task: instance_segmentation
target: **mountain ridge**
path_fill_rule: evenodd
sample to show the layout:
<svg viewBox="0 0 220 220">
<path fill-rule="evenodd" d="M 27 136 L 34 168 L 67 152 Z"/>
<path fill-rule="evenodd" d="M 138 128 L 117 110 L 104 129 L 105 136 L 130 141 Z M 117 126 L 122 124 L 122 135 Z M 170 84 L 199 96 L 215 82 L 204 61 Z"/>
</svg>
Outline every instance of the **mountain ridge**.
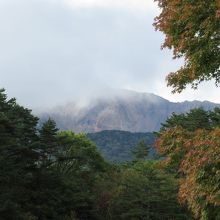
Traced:
<svg viewBox="0 0 220 220">
<path fill-rule="evenodd" d="M 70 103 L 56 107 L 37 115 L 43 120 L 49 117 L 53 118 L 56 122 L 58 127 L 62 130 L 72 130 L 77 133 L 82 132 L 88 133 L 97 132 L 105 130 L 120 130 L 134 132 L 151 132 L 159 130 L 161 123 L 165 122 L 167 118 L 173 113 L 184 113 L 190 110 L 190 109 L 202 107 L 206 110 L 210 110 L 216 107 L 220 107 L 220 104 L 214 103 L 207 101 L 197 101 L 171 102 L 157 95 L 149 93 L 139 93 L 126 90 L 118 94 L 116 93 L 110 95 L 107 91 L 105 96 L 92 100 L 89 104 L 80 106 L 75 103 Z"/>
</svg>

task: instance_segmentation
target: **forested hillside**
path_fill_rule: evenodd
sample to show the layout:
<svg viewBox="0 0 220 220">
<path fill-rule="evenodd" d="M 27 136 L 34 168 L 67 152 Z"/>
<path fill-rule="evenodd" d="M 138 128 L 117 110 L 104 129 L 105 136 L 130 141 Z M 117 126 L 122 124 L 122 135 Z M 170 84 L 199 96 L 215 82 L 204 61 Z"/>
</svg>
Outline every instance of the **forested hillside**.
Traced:
<svg viewBox="0 0 220 220">
<path fill-rule="evenodd" d="M 6 95 L 2 89 L 0 95 L 0 175 L 0 219 L 5 220 L 22 219 L 55 219 L 59 220 L 63 219 L 70 220 L 104 219 L 108 220 L 127 219 L 184 220 L 193 219 L 189 211 L 191 211 L 195 219 L 220 219 L 219 182 L 220 109 L 216 108 L 212 111 L 206 111 L 202 109 L 195 109 L 186 114 L 174 114 L 166 121 L 157 135 L 156 148 L 161 158 L 157 160 L 146 160 L 150 150 L 149 145 L 145 144 L 143 137 L 149 140 L 152 134 L 138 134 L 141 139 L 132 150 L 133 158 L 130 162 L 123 163 L 118 165 L 109 163 L 102 158 L 96 147 L 85 135 L 75 134 L 71 131 L 59 131 L 51 118 L 39 128 L 37 118 L 32 115 L 31 111 L 17 104 L 15 99 L 7 99 Z M 130 135 L 114 131 L 104 135 L 112 137 L 112 133 L 116 133 L 120 139 Z"/>
<path fill-rule="evenodd" d="M 38 119 L 31 114 L 31 111 L 17 104 L 15 99 L 7 99 L 6 95 L 2 89 L 0 95 L 0 190 L 0 219 L 3 220 L 76 220 L 88 220 L 92 219 L 96 220 L 135 219 L 149 219 L 162 220 L 177 219 L 175 220 L 191 219 L 190 215 L 185 208 L 180 206 L 177 201 L 176 196 L 178 188 L 177 182 L 173 175 L 168 173 L 160 167 L 158 161 L 146 161 L 144 156 L 147 156 L 148 150 L 144 148 L 143 142 L 140 142 L 134 152 L 135 156 L 133 161 L 119 165 L 111 165 L 104 160 L 99 153 L 94 145 L 83 135 L 79 134 L 75 134 L 71 131 L 58 131 L 53 120 L 49 119 L 39 129 L 37 125 Z"/>
<path fill-rule="evenodd" d="M 154 147 L 153 147 L 155 139 L 155 135 L 152 133 L 134 133 L 123 131 L 116 131 L 112 130 L 114 131 L 103 131 L 95 133 L 88 133 L 87 135 L 89 139 L 90 139 L 96 144 L 97 148 L 101 153 L 104 157 L 106 159 L 109 161 L 118 163 L 119 162 L 125 162 L 134 159 L 134 156 L 132 152 L 135 148 L 135 147 L 141 139 L 142 140 L 150 147 L 150 150 L 146 159 L 152 159 L 154 158 L 156 153 Z"/>
</svg>

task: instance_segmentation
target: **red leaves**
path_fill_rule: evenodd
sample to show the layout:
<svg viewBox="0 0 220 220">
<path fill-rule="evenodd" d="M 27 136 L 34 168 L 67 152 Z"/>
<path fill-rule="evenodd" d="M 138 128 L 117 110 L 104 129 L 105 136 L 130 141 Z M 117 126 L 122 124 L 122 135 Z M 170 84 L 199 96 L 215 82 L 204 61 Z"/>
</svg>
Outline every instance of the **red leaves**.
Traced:
<svg viewBox="0 0 220 220">
<path fill-rule="evenodd" d="M 164 155 L 167 156 L 166 165 L 168 166 L 173 164 L 178 165 L 178 172 L 184 174 L 180 181 L 178 197 L 181 203 L 187 203 L 196 217 L 199 217 L 202 211 L 200 204 L 202 200 L 207 205 L 220 206 L 219 192 L 220 190 L 220 128 L 215 128 L 214 130 L 210 131 L 200 129 L 194 132 L 187 132 L 180 128 L 175 128 L 171 129 L 168 129 L 162 132 L 156 144 L 157 150 Z"/>
<path fill-rule="evenodd" d="M 220 59 L 219 55 L 220 53 L 219 43 L 220 45 L 218 34 L 220 30 L 220 5 L 219 0 L 198 0 L 194 1 L 184 0 L 155 0 L 158 4 L 158 5 L 162 10 L 159 16 L 156 17 L 154 23 L 155 29 L 165 33 L 165 40 L 161 48 L 166 48 L 173 49 L 174 58 L 183 57 L 185 58 L 185 65 L 180 69 L 174 73 L 170 74 L 167 78 L 168 86 L 173 87 L 173 92 L 180 92 L 185 88 L 187 84 L 191 84 L 193 88 L 196 88 L 198 83 L 213 78 L 216 80 L 216 85 L 219 85 L 220 71 L 219 73 Z"/>
</svg>

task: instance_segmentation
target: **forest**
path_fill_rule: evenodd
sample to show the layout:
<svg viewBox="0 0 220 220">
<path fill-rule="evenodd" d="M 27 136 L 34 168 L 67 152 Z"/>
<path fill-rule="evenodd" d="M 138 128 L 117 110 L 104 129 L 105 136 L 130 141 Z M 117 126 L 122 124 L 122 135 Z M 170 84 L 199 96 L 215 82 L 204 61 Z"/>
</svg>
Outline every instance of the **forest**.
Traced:
<svg viewBox="0 0 220 220">
<path fill-rule="evenodd" d="M 132 160 L 134 159 L 134 156 L 133 151 L 138 143 L 141 141 L 144 141 L 144 144 L 149 146 L 149 152 L 146 157 L 146 159 L 153 159 L 156 155 L 155 149 L 153 145 L 154 145 L 155 139 L 156 138 L 154 133 L 149 132 L 145 133 L 132 133 L 127 131 L 113 130 L 104 130 L 104 131 L 92 133 L 88 133 L 87 136 L 92 142 L 94 142 L 97 148 L 103 157 L 108 161 L 114 163 L 120 163 Z"/>
<path fill-rule="evenodd" d="M 4 220 L 19 219 L 25 219 L 29 220 L 34 219 L 90 219 L 189 219 L 190 215 L 186 209 L 178 204 L 176 197 L 178 189 L 177 181 L 174 175 L 168 172 L 160 165 L 160 161 L 144 160 L 147 153 L 147 146 L 141 141 L 134 152 L 135 160 L 118 165 L 110 164 L 103 159 L 93 143 L 82 134 L 75 134 L 70 131 L 59 131 L 56 127 L 55 123 L 51 118 L 40 127 L 38 125 L 38 119 L 30 113 L 31 111 L 17 104 L 16 99 L 7 99 L 5 92 L 1 89 L 0 96 L 0 131 L 1 135 L 0 150 L 0 186 L 1 190 L 0 199 L 0 219 Z"/>
<path fill-rule="evenodd" d="M 220 219 L 220 187 L 219 183 L 220 175 L 219 171 L 220 151 L 220 109 L 216 108 L 212 111 L 206 111 L 202 109 L 195 109 L 185 114 L 178 115 L 174 114 L 162 125 L 161 130 L 157 134 L 156 148 L 160 156 L 157 160 L 145 160 L 150 148 L 142 139 L 133 150 L 134 160 L 118 164 L 113 164 L 105 161 L 93 143 L 83 134 L 75 134 L 71 131 L 59 131 L 51 118 L 39 127 L 37 118 L 31 114 L 31 111 L 17 104 L 16 99 L 8 99 L 3 88 L 0 93 L 0 131 L 1 135 L 0 150 L 0 186 L 1 190 L 0 199 L 0 219 L 4 220 L 19 219 L 71 219 L 152 219 Z"/>
<path fill-rule="evenodd" d="M 62 131 L 58 129 L 53 119 L 49 119 L 40 126 L 38 118 L 34 116 L 30 110 L 18 104 L 15 98 L 8 98 L 5 89 L 0 89 L 0 220 L 122 220 L 182 220 L 187 219 L 220 220 L 220 107 L 206 112 L 203 108 L 194 109 L 184 114 L 174 114 L 162 125 L 160 130 L 156 135 L 155 147 L 158 157 L 153 159 L 146 159 L 150 151 L 150 147 L 144 140 L 140 140 L 132 151 L 133 155 L 132 160 L 118 164 L 110 163 L 102 157 L 94 143 L 84 134 L 76 134 L 71 131 Z M 190 84 L 195 90 L 201 82 L 213 79 L 218 87 L 220 82 L 220 4 L 219 0 L 156 0 L 161 10 L 161 14 L 155 18 L 154 27 L 165 34 L 165 41 L 163 46 L 173 50 L 174 58 L 184 58 L 184 64 L 178 71 L 170 73 L 167 77 L 167 84 L 172 87 L 174 93 L 181 92 Z"/>
</svg>

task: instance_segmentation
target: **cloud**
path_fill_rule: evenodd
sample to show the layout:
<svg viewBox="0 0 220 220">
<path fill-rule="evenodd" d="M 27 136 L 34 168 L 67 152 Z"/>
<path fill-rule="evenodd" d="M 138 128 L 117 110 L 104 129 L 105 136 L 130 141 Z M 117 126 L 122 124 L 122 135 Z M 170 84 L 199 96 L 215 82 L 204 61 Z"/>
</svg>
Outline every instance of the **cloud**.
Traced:
<svg viewBox="0 0 220 220">
<path fill-rule="evenodd" d="M 154 0 L 64 0 L 65 3 L 70 6 L 74 8 L 97 8 L 107 8 L 118 9 L 116 8 L 123 9 L 127 9 L 133 11 L 139 10 L 140 11 L 151 11 L 156 9 L 155 4 L 153 1 Z"/>
<path fill-rule="evenodd" d="M 120 9 L 128 6 L 130 2 L 137 2 L 138 6 L 142 1 L 137 0 L 131 1 L 125 6 L 125 1 L 103 1 L 94 1 L 98 4 L 105 4 L 105 6 L 83 8 L 79 7 L 73 8 L 66 5 L 60 0 L 2 0 L 0 6 L 0 86 L 7 89 L 9 96 L 15 96 L 21 104 L 31 107 L 55 105 L 77 99 L 82 100 L 108 87 L 113 88 L 125 88 L 139 91 L 156 93 L 165 97 L 176 97 L 172 100 L 193 99 L 194 95 L 172 96 L 170 90 L 166 88 L 165 77 L 168 72 L 176 70 L 181 63 L 172 60 L 171 51 L 161 51 L 160 47 L 163 37 L 161 33 L 155 32 L 152 26 L 153 20 L 157 13 L 153 10 L 151 14 L 143 10 L 135 11 Z M 204 99 L 209 99 L 213 93 L 219 94 L 217 89 L 210 85 L 207 90 L 202 88 L 196 97 L 200 96 Z M 145 4 L 151 5 L 151 1 L 145 0 Z M 216 100 L 220 101 L 218 96 Z"/>
</svg>

